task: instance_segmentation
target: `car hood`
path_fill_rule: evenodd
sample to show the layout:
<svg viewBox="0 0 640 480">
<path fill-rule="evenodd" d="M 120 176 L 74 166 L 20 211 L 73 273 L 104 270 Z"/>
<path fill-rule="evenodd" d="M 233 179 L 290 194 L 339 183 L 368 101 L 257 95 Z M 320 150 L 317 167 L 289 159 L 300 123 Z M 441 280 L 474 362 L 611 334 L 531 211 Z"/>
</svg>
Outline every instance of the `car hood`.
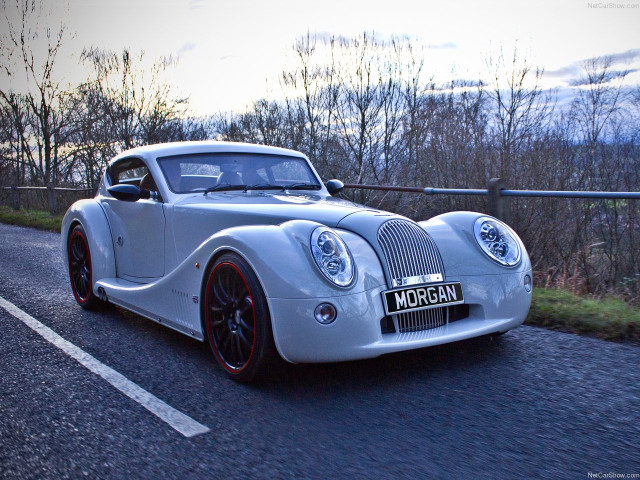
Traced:
<svg viewBox="0 0 640 480">
<path fill-rule="evenodd" d="M 172 223 L 178 260 L 185 258 L 215 232 L 234 227 L 254 225 L 279 225 L 290 220 L 306 220 L 316 222 L 330 227 L 351 231 L 366 239 L 383 259 L 376 237 L 380 225 L 396 215 L 325 195 L 276 193 L 268 192 L 226 192 L 206 195 L 192 195 L 182 199 L 167 210 L 168 221 Z"/>
<path fill-rule="evenodd" d="M 267 224 L 276 225 L 292 219 L 310 220 L 332 227 L 337 227 L 341 220 L 350 215 L 357 212 L 367 211 L 373 213 L 384 213 L 345 200 L 319 195 L 297 194 L 278 194 L 258 192 L 227 192 L 214 194 L 191 196 L 176 203 L 174 209 L 180 211 L 182 215 L 190 216 L 195 215 L 202 221 L 202 215 L 210 214 L 215 217 L 218 227 L 228 228 L 233 226 Z"/>
</svg>

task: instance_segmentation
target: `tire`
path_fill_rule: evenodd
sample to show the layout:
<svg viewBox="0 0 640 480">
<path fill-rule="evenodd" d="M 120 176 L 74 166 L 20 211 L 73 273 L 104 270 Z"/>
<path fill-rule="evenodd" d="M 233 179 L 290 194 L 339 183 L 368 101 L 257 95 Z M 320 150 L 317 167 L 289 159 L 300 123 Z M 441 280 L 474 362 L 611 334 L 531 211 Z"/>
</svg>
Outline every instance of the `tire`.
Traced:
<svg viewBox="0 0 640 480">
<path fill-rule="evenodd" d="M 94 309 L 104 303 L 93 293 L 93 284 L 91 258 L 86 232 L 81 225 L 78 225 L 70 231 L 67 248 L 68 256 L 68 268 L 70 281 L 74 297 L 79 305 L 85 309 Z"/>
<path fill-rule="evenodd" d="M 257 277 L 246 261 L 236 254 L 228 253 L 221 256 L 210 269 L 206 278 L 204 310 L 204 324 L 209 345 L 217 361 L 229 377 L 238 382 L 248 382 L 266 375 L 277 360 L 271 325 L 271 320 L 265 296 Z"/>
</svg>

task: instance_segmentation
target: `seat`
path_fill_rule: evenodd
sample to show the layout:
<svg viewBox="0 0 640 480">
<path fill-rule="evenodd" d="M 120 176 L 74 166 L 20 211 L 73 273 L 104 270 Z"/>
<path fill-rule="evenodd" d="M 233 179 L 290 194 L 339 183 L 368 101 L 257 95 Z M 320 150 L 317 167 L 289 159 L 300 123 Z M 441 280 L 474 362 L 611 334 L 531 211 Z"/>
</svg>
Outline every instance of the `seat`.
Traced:
<svg viewBox="0 0 640 480">
<path fill-rule="evenodd" d="M 140 181 L 139 186 L 140 189 L 148 190 L 153 191 L 157 191 L 158 189 L 156 184 L 153 178 L 150 173 L 148 173 L 144 175 Z"/>
<path fill-rule="evenodd" d="M 223 171 L 219 176 L 216 185 L 244 185 L 240 176 L 237 172 L 227 172 Z"/>
</svg>

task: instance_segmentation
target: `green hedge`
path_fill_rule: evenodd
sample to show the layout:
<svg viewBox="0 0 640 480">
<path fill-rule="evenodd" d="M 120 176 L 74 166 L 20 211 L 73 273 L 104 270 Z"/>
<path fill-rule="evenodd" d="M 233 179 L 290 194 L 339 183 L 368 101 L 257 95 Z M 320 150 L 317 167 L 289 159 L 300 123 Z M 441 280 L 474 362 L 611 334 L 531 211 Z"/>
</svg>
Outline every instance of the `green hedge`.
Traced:
<svg viewBox="0 0 640 480">
<path fill-rule="evenodd" d="M 47 212 L 36 210 L 27 210 L 23 209 L 15 210 L 7 206 L 0 205 L 0 222 L 10 224 L 25 226 L 45 230 L 60 232 L 63 215 L 52 216 Z"/>
<path fill-rule="evenodd" d="M 530 313 L 525 323 L 532 325 L 579 334 L 591 335 L 601 339 L 617 341 L 632 341 L 640 344 L 640 308 L 630 306 L 624 302 L 614 298 L 596 299 L 577 296 L 564 290 L 554 289 L 535 288 Z"/>
</svg>

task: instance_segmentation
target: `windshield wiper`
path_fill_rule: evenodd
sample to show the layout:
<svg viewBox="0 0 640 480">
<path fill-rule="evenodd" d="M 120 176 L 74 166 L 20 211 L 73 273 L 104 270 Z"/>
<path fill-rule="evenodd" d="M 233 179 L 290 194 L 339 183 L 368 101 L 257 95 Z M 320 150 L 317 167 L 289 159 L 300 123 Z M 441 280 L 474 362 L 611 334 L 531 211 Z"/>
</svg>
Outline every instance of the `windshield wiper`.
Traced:
<svg viewBox="0 0 640 480">
<path fill-rule="evenodd" d="M 245 186 L 244 191 L 245 193 L 249 190 L 283 190 L 286 188 L 285 187 L 277 185 L 267 184 L 255 184 L 253 185 L 249 185 Z"/>
<path fill-rule="evenodd" d="M 283 188 L 287 190 L 317 190 L 321 189 L 321 186 L 317 184 L 303 183 L 293 183 L 295 184 L 285 185 Z"/>
<path fill-rule="evenodd" d="M 243 184 L 238 185 L 234 185 L 226 183 L 224 183 L 207 188 L 204 192 L 205 197 L 208 193 L 219 191 L 238 190 L 243 190 L 247 188 L 247 186 Z"/>
</svg>

